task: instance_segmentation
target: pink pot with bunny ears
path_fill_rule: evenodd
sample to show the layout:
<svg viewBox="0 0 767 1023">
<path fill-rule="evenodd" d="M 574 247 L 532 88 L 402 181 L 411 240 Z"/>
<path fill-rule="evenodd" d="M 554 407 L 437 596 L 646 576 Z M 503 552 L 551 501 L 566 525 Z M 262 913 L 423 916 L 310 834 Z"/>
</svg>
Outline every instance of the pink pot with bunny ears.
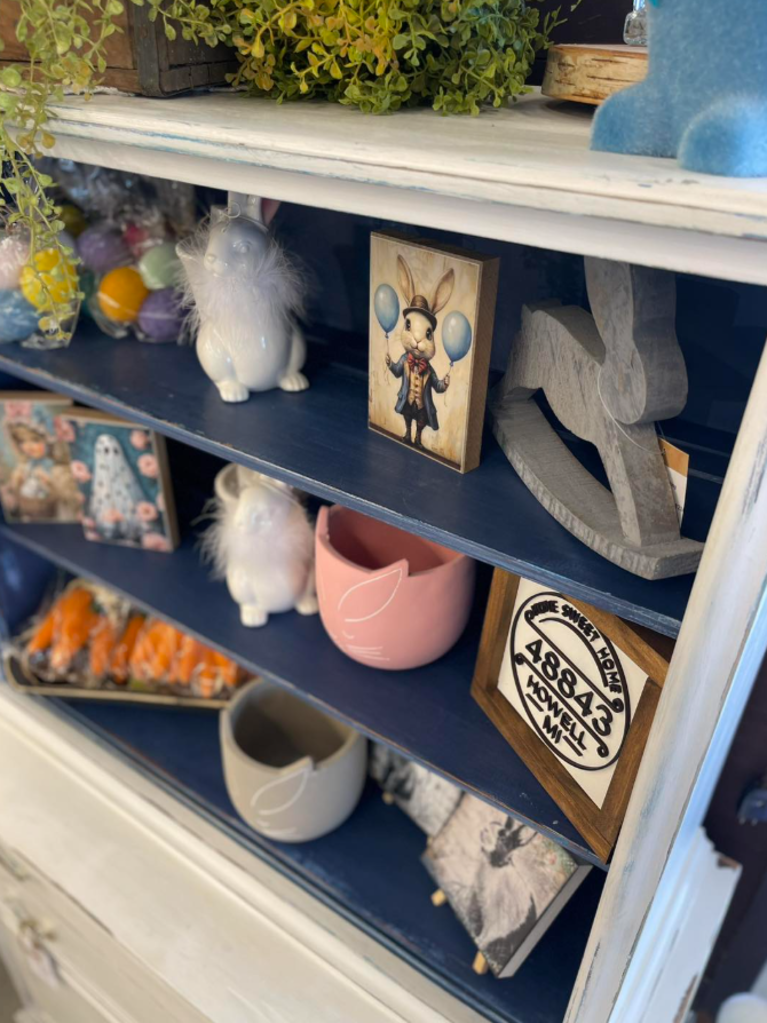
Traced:
<svg viewBox="0 0 767 1023">
<path fill-rule="evenodd" d="M 361 663 L 386 670 L 401 670 L 419 667 L 438 659 L 454 645 L 467 624 L 474 594 L 475 562 L 466 556 L 340 506 L 320 508 L 316 531 L 316 577 L 321 620 L 332 641 L 349 657 Z"/>
</svg>

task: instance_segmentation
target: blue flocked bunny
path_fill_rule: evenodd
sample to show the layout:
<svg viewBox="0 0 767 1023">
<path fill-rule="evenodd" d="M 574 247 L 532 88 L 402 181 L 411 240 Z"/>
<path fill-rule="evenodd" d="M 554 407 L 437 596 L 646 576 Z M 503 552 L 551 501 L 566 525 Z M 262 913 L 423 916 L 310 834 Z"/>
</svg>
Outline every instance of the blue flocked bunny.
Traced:
<svg viewBox="0 0 767 1023">
<path fill-rule="evenodd" d="M 767 177 L 767 0 L 649 0 L 649 71 L 646 80 L 609 98 L 596 115 L 591 148 L 604 151 L 662 157 L 677 156 L 683 168 L 698 172 L 741 177 Z"/>
</svg>

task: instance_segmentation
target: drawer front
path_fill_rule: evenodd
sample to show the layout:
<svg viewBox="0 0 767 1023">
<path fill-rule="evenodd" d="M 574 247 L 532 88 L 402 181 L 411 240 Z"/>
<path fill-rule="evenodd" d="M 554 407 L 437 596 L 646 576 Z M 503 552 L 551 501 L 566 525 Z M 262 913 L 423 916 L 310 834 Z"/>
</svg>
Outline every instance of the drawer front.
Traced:
<svg viewBox="0 0 767 1023">
<path fill-rule="evenodd" d="M 125 951 L 99 923 L 73 900 L 48 881 L 22 856 L 0 844 L 0 921 L 12 954 L 20 951 L 25 983 L 30 973 L 38 978 L 37 990 L 46 972 L 45 961 L 62 982 L 61 988 L 76 1001 L 90 998 L 101 1009 L 84 1011 L 73 1018 L 74 1023 L 91 1023 L 90 1011 L 101 1011 L 98 1017 L 119 1023 L 147 1023 L 152 1020 L 174 1023 L 204 1023 L 204 1018 Z M 53 1013 L 54 1023 L 66 1023 L 57 1016 Z M 39 997 L 35 996 L 35 1004 L 45 1008 Z M 52 989 L 49 985 L 43 992 L 47 996 Z"/>
<path fill-rule="evenodd" d="M 44 939 L 32 932 L 29 921 L 19 921 L 19 929 L 5 911 L 0 910 L 0 954 L 25 1005 L 16 1016 L 17 1021 L 56 1023 L 128 1023 L 126 1018 L 119 1019 L 108 1013 L 89 991 L 87 983 L 57 962 Z"/>
</svg>

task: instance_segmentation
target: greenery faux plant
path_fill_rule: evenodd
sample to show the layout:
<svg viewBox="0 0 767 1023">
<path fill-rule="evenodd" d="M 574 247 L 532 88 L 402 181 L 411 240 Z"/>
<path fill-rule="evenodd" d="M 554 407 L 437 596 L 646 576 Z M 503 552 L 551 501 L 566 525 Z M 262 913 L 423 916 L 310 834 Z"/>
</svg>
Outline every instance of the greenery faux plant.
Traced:
<svg viewBox="0 0 767 1023">
<path fill-rule="evenodd" d="M 259 95 L 269 95 L 278 100 L 320 97 L 378 114 L 427 102 L 442 113 L 479 113 L 482 104 L 499 105 L 523 91 L 537 51 L 547 46 L 553 29 L 559 22 L 559 10 L 542 18 L 536 0 L 210 0 L 210 6 L 199 0 L 149 0 L 152 17 L 164 16 L 167 28 L 177 21 L 184 38 L 214 42 L 221 38 L 221 28 L 230 28 L 232 35 L 226 37 L 237 50 L 242 65 L 231 81 Z"/>
<path fill-rule="evenodd" d="M 537 51 L 548 45 L 551 31 L 559 24 L 559 11 L 542 18 L 534 0 L 148 0 L 150 20 L 162 19 L 165 35 L 215 45 L 224 41 L 236 49 L 241 64 L 231 83 L 278 100 L 320 97 L 378 114 L 427 102 L 442 113 L 478 113 L 485 103 L 497 107 L 523 91 Z M 50 106 L 70 91 L 88 94 L 106 68 L 105 41 L 120 29 L 114 20 L 124 13 L 123 0 L 21 0 L 16 35 L 29 52 L 29 65 L 10 65 L 0 72 L 0 225 L 28 232 L 32 256 L 50 248 L 64 261 L 74 257 L 57 239 L 64 226 L 48 191 L 53 182 L 35 166 L 35 158 L 55 143 L 48 129 Z M 45 315 L 42 325 L 51 343 L 64 343 L 80 297 L 37 268 L 37 285 Z M 129 0 L 140 7 L 146 0 Z"/>
</svg>

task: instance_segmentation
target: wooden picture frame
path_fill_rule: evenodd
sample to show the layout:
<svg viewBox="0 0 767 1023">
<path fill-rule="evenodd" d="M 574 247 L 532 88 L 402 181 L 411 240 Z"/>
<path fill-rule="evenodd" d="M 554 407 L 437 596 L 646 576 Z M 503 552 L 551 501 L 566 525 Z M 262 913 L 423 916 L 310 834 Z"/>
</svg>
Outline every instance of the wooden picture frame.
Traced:
<svg viewBox="0 0 767 1023">
<path fill-rule="evenodd" d="M 471 691 L 473 697 L 600 858 L 607 861 L 616 842 L 668 669 L 674 641 L 519 576 L 495 569 Z M 531 636 L 538 637 L 524 646 L 523 641 Z M 555 632 L 559 645 L 550 640 Z M 593 663 L 593 673 L 584 668 Z"/>
<path fill-rule="evenodd" d="M 500 264 L 497 257 L 421 240 L 392 230 L 371 234 L 371 275 L 369 325 L 369 381 L 368 428 L 462 474 L 479 466 Z"/>
</svg>

